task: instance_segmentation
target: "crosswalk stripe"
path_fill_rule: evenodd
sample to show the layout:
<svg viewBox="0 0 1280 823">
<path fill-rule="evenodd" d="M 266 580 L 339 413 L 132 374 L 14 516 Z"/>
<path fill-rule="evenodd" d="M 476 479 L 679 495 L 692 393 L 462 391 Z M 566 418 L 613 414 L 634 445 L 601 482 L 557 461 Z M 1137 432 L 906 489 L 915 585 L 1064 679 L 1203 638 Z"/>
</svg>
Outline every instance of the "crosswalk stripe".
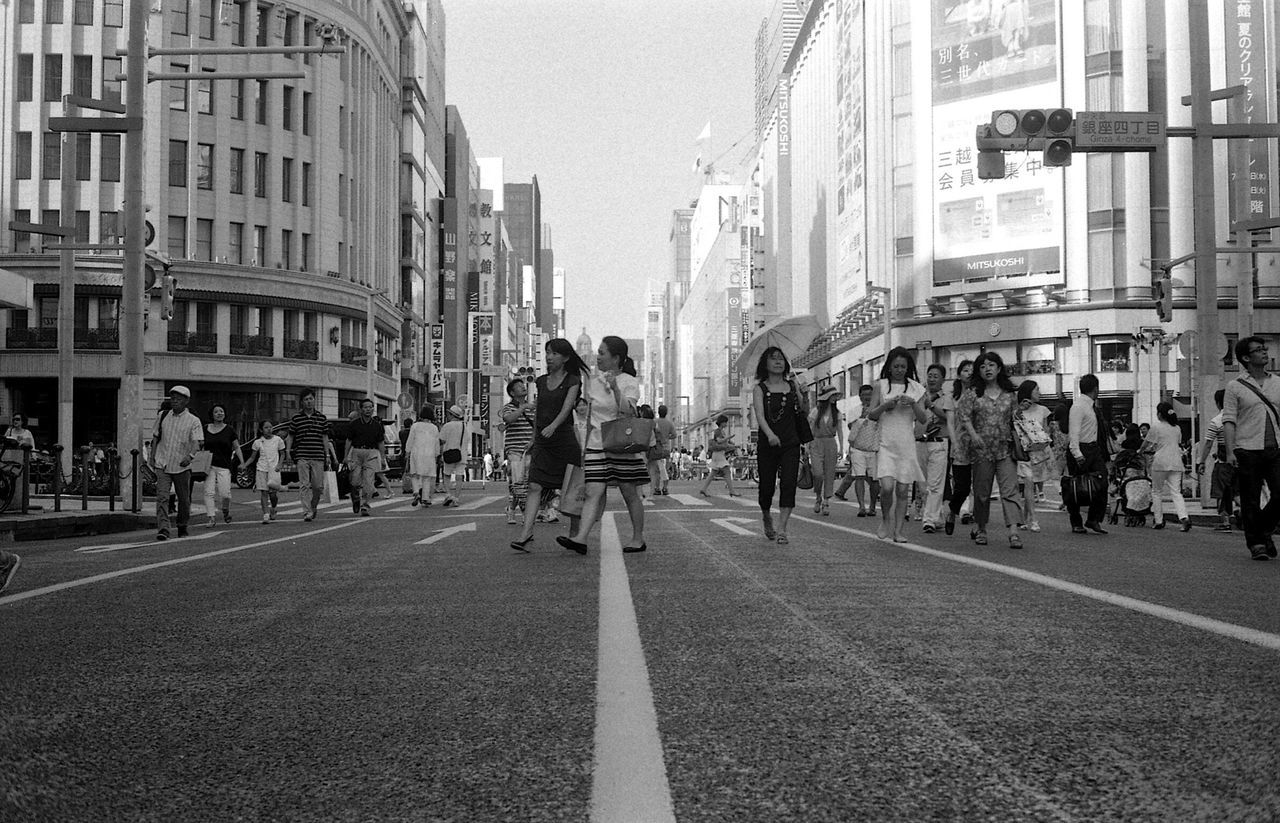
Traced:
<svg viewBox="0 0 1280 823">
<path fill-rule="evenodd" d="M 687 506 L 692 506 L 699 507 L 712 505 L 709 501 L 692 495 L 673 493 L 667 496 Z"/>
</svg>

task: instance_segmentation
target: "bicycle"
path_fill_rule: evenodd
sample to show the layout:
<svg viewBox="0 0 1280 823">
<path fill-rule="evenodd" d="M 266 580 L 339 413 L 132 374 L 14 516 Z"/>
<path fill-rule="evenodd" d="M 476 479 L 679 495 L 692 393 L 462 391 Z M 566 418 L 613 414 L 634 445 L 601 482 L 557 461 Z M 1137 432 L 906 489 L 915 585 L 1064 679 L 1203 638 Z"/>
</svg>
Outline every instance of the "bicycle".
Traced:
<svg viewBox="0 0 1280 823">
<path fill-rule="evenodd" d="M 22 485 L 23 463 L 10 460 L 0 460 L 0 514 L 8 510 L 13 504 L 14 498 L 18 496 L 18 491 Z"/>
</svg>

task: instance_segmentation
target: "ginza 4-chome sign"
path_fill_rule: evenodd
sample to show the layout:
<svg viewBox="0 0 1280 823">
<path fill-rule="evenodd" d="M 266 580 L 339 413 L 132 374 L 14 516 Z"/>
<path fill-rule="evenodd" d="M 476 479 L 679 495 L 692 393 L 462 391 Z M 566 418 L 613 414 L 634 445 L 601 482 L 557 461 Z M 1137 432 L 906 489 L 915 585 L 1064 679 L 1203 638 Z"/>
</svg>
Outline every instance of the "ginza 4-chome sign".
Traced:
<svg viewBox="0 0 1280 823">
<path fill-rule="evenodd" d="M 1166 137 L 1166 117 L 1164 113 L 1150 112 L 1126 112 L 1083 111 L 1075 113 L 1075 148 L 1094 151 L 1151 151 L 1164 144 Z"/>
</svg>

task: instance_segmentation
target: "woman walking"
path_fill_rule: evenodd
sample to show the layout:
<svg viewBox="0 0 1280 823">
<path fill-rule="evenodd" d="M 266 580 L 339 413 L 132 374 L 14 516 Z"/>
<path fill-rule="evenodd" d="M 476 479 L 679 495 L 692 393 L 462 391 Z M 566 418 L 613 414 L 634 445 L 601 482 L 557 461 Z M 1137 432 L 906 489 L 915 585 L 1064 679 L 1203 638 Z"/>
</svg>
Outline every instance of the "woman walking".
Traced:
<svg viewBox="0 0 1280 823">
<path fill-rule="evenodd" d="M 834 385 L 828 385 L 818 392 L 816 408 L 809 415 L 814 440 L 810 446 L 815 497 L 814 512 L 830 516 L 829 501 L 834 492 L 836 462 L 843 449 L 841 417 L 837 405 L 840 393 Z"/>
<path fill-rule="evenodd" d="M 973 373 L 973 361 L 965 359 L 959 364 L 952 390 L 952 407 L 947 413 L 949 435 L 951 442 L 951 493 L 947 515 L 944 525 L 944 530 L 947 535 L 953 535 L 957 518 L 968 501 L 972 487 L 971 460 L 971 445 L 967 431 L 960 425 L 954 410 L 965 390 L 970 387 Z"/>
<path fill-rule="evenodd" d="M 577 354 L 570 342 L 563 338 L 553 338 L 545 344 L 545 359 L 548 371 L 536 380 L 535 436 L 530 452 L 528 475 L 528 499 L 541 500 L 544 489 L 559 489 L 564 481 L 566 466 L 581 465 L 581 445 L 574 429 L 573 410 L 581 395 L 584 381 L 589 374 L 587 366 Z M 509 544 L 514 549 L 525 553 L 533 537 L 533 531 L 538 512 L 538 505 L 525 505 L 524 526 L 519 537 Z M 578 518 L 570 515 L 571 529 L 576 528 Z"/>
<path fill-rule="evenodd" d="M 881 524 L 877 531 L 879 538 L 903 542 L 907 539 L 901 528 L 905 521 L 912 484 L 923 482 L 924 478 L 919 463 L 914 432 L 916 422 L 925 422 L 929 416 L 924 404 L 925 388 L 918 380 L 914 359 L 905 347 L 895 347 L 890 352 L 875 384 L 869 417 L 880 422 L 880 447 L 877 463 L 881 501 Z"/>
<path fill-rule="evenodd" d="M 958 419 L 971 438 L 974 505 L 974 515 L 977 527 L 972 536 L 978 545 L 988 545 L 987 526 L 990 513 L 990 498 L 993 481 L 998 483 L 1011 548 L 1022 548 L 1022 540 L 1011 525 L 1017 521 L 1022 509 L 1022 501 L 1018 486 L 1017 469 L 1012 456 L 1013 416 L 1016 406 L 1016 391 L 998 354 L 987 352 L 976 358 L 973 387 L 962 396 L 957 409 Z"/>
<path fill-rule="evenodd" d="M 204 481 L 204 499 L 207 516 L 206 526 L 211 528 L 216 524 L 217 501 L 221 501 L 221 509 L 224 523 L 230 523 L 232 519 L 230 508 L 231 498 L 233 455 L 240 464 L 245 462 L 242 448 L 234 429 L 225 423 L 226 415 L 225 407 L 215 403 L 210 410 L 211 422 L 204 426 L 204 446 L 211 454 L 211 465 Z"/>
<path fill-rule="evenodd" d="M 1021 486 L 1024 506 L 1019 528 L 1035 532 L 1041 531 L 1034 505 L 1038 499 L 1037 488 L 1052 479 L 1054 469 L 1048 423 L 1051 413 L 1048 408 L 1040 404 L 1040 391 L 1035 380 L 1026 380 L 1019 385 L 1017 391 L 1018 404 L 1014 415 L 1016 435 L 1023 438 L 1022 446 L 1030 459 L 1016 462 L 1019 482 Z"/>
<path fill-rule="evenodd" d="M 624 554 L 647 551 L 644 533 L 644 507 L 639 488 L 650 483 L 644 453 L 604 452 L 601 425 L 615 419 L 636 417 L 640 388 L 634 363 L 629 356 L 626 342 L 620 337 L 604 336 L 598 349 L 595 370 L 586 383 L 585 392 L 589 410 L 584 467 L 587 495 L 581 518 L 570 536 L 556 537 L 560 545 L 579 554 L 586 554 L 588 536 L 605 509 L 607 485 L 616 484 L 625 502 L 631 521 L 632 537 L 622 548 Z"/>
<path fill-rule="evenodd" d="M 794 507 L 801 448 L 799 421 L 808 415 L 807 398 L 794 380 L 788 359 L 779 347 L 769 347 L 762 353 L 756 368 L 757 385 L 753 392 L 753 407 L 758 426 L 758 448 L 757 455 L 759 478 L 758 500 L 762 515 L 765 537 L 782 545 L 788 544 L 787 526 Z M 779 517 L 776 531 L 771 512 L 774 493 L 781 477 L 779 499 Z"/>
<path fill-rule="evenodd" d="M 404 445 L 404 452 L 406 459 L 406 472 L 409 478 L 413 496 L 411 506 L 431 506 L 436 474 L 436 463 L 440 453 L 440 430 L 433 421 L 434 411 L 432 406 L 426 405 L 421 408 L 418 419 L 409 429 L 409 433 Z"/>
<path fill-rule="evenodd" d="M 536 405 L 528 399 L 528 384 L 523 378 L 510 380 L 507 386 L 509 401 L 501 411 L 504 430 L 504 456 L 507 462 L 509 500 L 507 508 L 507 524 L 517 524 L 517 516 L 523 517 L 527 505 L 528 491 L 528 452 L 533 442 L 534 436 Z"/>
<path fill-rule="evenodd" d="M 1155 529 L 1164 529 L 1163 499 L 1166 489 L 1173 502 L 1174 510 L 1184 532 L 1189 531 L 1191 526 L 1181 488 L 1184 468 L 1181 449 L 1182 433 L 1177 415 L 1169 401 L 1157 404 L 1156 421 L 1147 432 L 1146 443 L 1155 446 L 1151 464 L 1151 475 L 1153 491 L 1152 499 Z"/>
<path fill-rule="evenodd" d="M 698 493 L 703 496 L 708 496 L 708 489 L 718 473 L 723 474 L 729 496 L 733 497 L 737 496 L 734 489 L 729 457 L 736 449 L 729 431 L 729 424 L 730 420 L 726 415 L 720 414 L 715 421 L 717 428 L 708 447 L 710 471 Z"/>
</svg>

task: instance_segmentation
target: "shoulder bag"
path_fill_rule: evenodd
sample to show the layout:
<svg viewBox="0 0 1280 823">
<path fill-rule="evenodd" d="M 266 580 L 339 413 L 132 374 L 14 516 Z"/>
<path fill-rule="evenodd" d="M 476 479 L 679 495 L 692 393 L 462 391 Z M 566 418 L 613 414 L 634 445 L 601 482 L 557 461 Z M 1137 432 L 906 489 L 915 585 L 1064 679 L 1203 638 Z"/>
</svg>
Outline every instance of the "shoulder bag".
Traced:
<svg viewBox="0 0 1280 823">
<path fill-rule="evenodd" d="M 799 467 L 796 484 L 798 489 L 803 490 L 811 490 L 814 486 L 814 479 L 811 461 L 807 449 L 802 449 L 800 459 Z"/>
<path fill-rule="evenodd" d="M 602 447 L 605 452 L 614 453 L 642 453 L 648 450 L 654 434 L 654 420 L 637 417 L 623 417 L 604 422 L 601 427 Z"/>
<path fill-rule="evenodd" d="M 798 386 L 792 381 L 792 390 L 795 394 L 795 405 L 796 429 L 800 444 L 803 445 L 810 443 L 815 439 L 807 414 L 803 411 L 799 398 L 800 394 Z"/>
<path fill-rule="evenodd" d="M 587 493 L 584 467 L 586 448 L 591 428 L 591 404 L 588 400 L 586 415 L 586 425 L 580 450 L 580 465 L 566 465 L 560 491 L 560 497 L 558 508 L 560 512 L 576 517 L 581 515 L 585 504 Z"/>
<path fill-rule="evenodd" d="M 1280 437 L 1280 413 L 1262 391 L 1252 384 L 1245 382 L 1241 377 L 1238 382 L 1258 396 L 1268 410 L 1272 422 L 1276 429 L 1277 436 Z"/>
</svg>

